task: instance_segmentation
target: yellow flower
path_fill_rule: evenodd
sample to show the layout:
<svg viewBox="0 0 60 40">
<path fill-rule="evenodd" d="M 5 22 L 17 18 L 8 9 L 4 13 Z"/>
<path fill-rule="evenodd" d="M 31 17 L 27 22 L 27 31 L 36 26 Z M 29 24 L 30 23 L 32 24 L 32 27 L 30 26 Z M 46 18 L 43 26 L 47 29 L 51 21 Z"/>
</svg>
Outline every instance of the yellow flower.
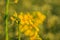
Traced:
<svg viewBox="0 0 60 40">
<path fill-rule="evenodd" d="M 21 20 L 25 19 L 22 17 L 24 16 L 22 11 L 21 13 L 20 11 L 20 15 L 19 13 L 18 18 Z"/>
<path fill-rule="evenodd" d="M 25 21 L 25 24 L 29 25 L 29 22 L 27 21 Z"/>
<path fill-rule="evenodd" d="M 33 36 L 34 34 L 35 33 L 31 30 L 27 30 L 27 31 L 23 33 L 27 36 Z"/>
<path fill-rule="evenodd" d="M 47 16 L 42 15 L 40 19 L 42 20 L 40 21 L 44 21 L 46 17 Z"/>
<path fill-rule="evenodd" d="M 34 35 L 30 37 L 30 40 L 42 40 L 42 38 L 40 38 L 37 31 L 36 31 Z"/>
<path fill-rule="evenodd" d="M 18 23 L 18 20 L 16 20 L 16 23 Z"/>
<path fill-rule="evenodd" d="M 38 34 L 36 31 L 35 33 L 31 38 L 30 36 L 30 40 L 36 40 L 36 38 Z"/>
<path fill-rule="evenodd" d="M 37 30 L 35 31 L 40 31 L 38 27 L 33 27 Z"/>
<path fill-rule="evenodd" d="M 32 20 L 33 18 L 33 16 L 28 12 L 27 11 L 28 18 Z"/>
<path fill-rule="evenodd" d="M 23 20 L 20 20 L 20 22 L 23 26 L 25 23 L 24 18 Z"/>
<path fill-rule="evenodd" d="M 40 20 L 36 19 L 34 21 L 34 25 L 37 26 L 38 26 L 40 22 L 38 21 Z"/>
<path fill-rule="evenodd" d="M 31 30 L 27 30 L 27 31 L 23 33 L 27 36 L 31 35 L 30 34 Z"/>
<path fill-rule="evenodd" d="M 42 13 L 38 11 L 36 13 L 38 17 L 41 17 L 42 15 Z"/>
<path fill-rule="evenodd" d="M 32 25 L 29 25 L 29 28 L 32 29 L 33 29 Z"/>
<path fill-rule="evenodd" d="M 18 15 L 19 20 L 20 18 L 20 23 L 23 24 L 25 24 L 24 17 L 24 16 L 23 12 L 19 12 L 21 13 Z"/>
<path fill-rule="evenodd" d="M 13 21 L 17 20 L 15 18 L 11 17 L 9 18 Z"/>
<path fill-rule="evenodd" d="M 32 20 L 29 20 L 29 24 L 32 25 L 33 25 L 33 24 Z"/>
<path fill-rule="evenodd" d="M 34 24 L 38 25 L 43 23 L 44 22 L 39 19 L 35 19 L 35 23 Z"/>
<path fill-rule="evenodd" d="M 27 14 L 24 15 L 24 20 L 28 20 L 29 18 Z"/>
<path fill-rule="evenodd" d="M 19 12 L 21 13 L 18 15 L 19 20 L 20 18 L 20 23 L 19 27 L 20 31 L 24 33 L 24 35 L 29 36 L 30 36 L 30 40 L 38 40 L 36 39 L 41 40 L 41 38 L 37 38 L 38 33 L 40 30 L 38 26 L 39 26 L 40 23 L 41 25 L 46 18 L 46 16 L 42 14 L 43 13 L 36 11 L 38 12 L 33 12 L 31 15 L 28 11 L 25 15 L 23 12 Z M 17 17 L 17 13 L 15 12 L 16 13 L 12 16 Z M 15 19 L 11 18 L 12 19 L 14 20 Z M 16 22 L 18 22 L 17 20 Z"/>
<path fill-rule="evenodd" d="M 22 25 L 19 27 L 21 32 L 24 32 L 30 28 L 26 25 Z"/>
<path fill-rule="evenodd" d="M 17 24 L 18 22 L 19 21 L 15 19 L 17 19 L 17 13 L 16 12 L 13 14 L 14 15 L 9 18 L 13 21 L 12 22 L 16 21 Z"/>
<path fill-rule="evenodd" d="M 18 0 L 14 0 L 14 3 L 18 3 Z"/>
<path fill-rule="evenodd" d="M 45 19 L 47 17 L 40 12 L 37 12 L 37 15 L 41 22 L 42 20 L 42 23 Z"/>
<path fill-rule="evenodd" d="M 17 17 L 17 13 L 15 12 L 13 16 L 16 17 Z"/>
</svg>

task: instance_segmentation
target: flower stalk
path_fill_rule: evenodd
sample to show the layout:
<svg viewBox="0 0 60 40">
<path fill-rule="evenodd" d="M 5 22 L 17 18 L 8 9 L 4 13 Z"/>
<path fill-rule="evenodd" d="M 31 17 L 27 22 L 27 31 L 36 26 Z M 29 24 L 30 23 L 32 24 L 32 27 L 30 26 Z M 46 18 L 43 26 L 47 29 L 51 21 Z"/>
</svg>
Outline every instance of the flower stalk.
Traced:
<svg viewBox="0 0 60 40">
<path fill-rule="evenodd" d="M 6 22 L 5 20 L 6 24 L 6 31 L 5 29 L 6 33 L 6 40 L 8 40 L 8 12 L 9 0 L 6 0 L 6 8 L 5 12 Z"/>
</svg>

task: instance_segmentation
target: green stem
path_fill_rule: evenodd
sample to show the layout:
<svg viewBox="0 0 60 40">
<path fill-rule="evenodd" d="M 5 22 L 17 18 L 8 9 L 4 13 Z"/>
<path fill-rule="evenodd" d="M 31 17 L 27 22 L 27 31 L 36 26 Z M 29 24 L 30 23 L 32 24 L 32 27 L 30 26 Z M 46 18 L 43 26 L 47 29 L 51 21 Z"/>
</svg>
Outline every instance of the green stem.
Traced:
<svg viewBox="0 0 60 40">
<path fill-rule="evenodd" d="M 18 24 L 18 40 L 20 40 L 20 34 L 19 23 Z"/>
<path fill-rule="evenodd" d="M 8 40 L 8 12 L 9 0 L 6 0 L 6 11 L 5 12 L 6 16 L 5 14 L 6 20 L 6 40 Z"/>
</svg>

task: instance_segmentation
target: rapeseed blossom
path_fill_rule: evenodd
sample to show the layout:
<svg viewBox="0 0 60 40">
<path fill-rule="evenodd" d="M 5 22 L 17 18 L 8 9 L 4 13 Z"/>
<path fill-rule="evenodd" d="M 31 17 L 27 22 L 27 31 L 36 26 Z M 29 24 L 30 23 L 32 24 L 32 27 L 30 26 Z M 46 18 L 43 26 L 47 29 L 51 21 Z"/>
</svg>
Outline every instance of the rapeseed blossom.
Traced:
<svg viewBox="0 0 60 40">
<path fill-rule="evenodd" d="M 30 40 L 42 40 L 38 35 L 38 33 L 40 30 L 38 26 L 41 24 L 43 24 L 43 23 L 46 18 L 46 16 L 42 14 L 43 13 L 36 11 L 38 12 L 35 12 L 31 14 L 28 12 L 27 13 L 19 12 L 21 13 L 17 16 L 17 15 L 16 11 L 13 16 L 14 16 L 18 18 L 20 21 L 19 28 L 20 32 L 25 33 L 23 34 L 30 37 Z M 11 19 L 18 22 L 19 21 L 15 20 L 12 16 Z"/>
</svg>

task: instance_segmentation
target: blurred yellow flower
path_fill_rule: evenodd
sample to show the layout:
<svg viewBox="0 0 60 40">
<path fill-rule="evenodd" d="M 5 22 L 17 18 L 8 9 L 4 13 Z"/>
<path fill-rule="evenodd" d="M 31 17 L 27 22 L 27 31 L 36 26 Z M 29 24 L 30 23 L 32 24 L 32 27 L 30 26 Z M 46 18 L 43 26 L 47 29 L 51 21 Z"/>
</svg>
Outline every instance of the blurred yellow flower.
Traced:
<svg viewBox="0 0 60 40">
<path fill-rule="evenodd" d="M 31 15 L 28 11 L 25 15 L 23 12 L 19 12 L 21 13 L 17 16 L 17 15 L 16 11 L 15 13 L 16 14 L 12 15 L 20 19 L 19 29 L 21 33 L 22 32 L 25 34 L 23 35 L 30 36 L 30 40 L 35 40 L 38 34 L 38 33 L 40 30 L 38 26 L 40 25 L 38 24 L 43 24 L 43 23 L 46 18 L 47 17 L 40 12 L 35 12 L 37 13 L 33 12 Z M 13 20 L 14 20 L 14 18 L 10 18 Z M 39 38 L 37 38 L 41 40 L 43 39 Z M 33 28 L 34 30 L 35 31 L 32 30 Z M 18 22 L 17 20 L 16 22 Z"/>
<path fill-rule="evenodd" d="M 14 15 L 9 18 L 13 21 L 12 22 L 16 21 L 17 23 L 19 22 L 16 20 L 17 16 L 17 13 L 16 12 L 13 14 Z"/>
<path fill-rule="evenodd" d="M 39 37 L 38 32 L 35 32 L 34 36 L 30 37 L 30 40 L 41 40 L 43 39 Z"/>
<path fill-rule="evenodd" d="M 36 31 L 34 35 L 30 37 L 30 40 L 36 40 L 37 35 L 38 35 Z"/>
<path fill-rule="evenodd" d="M 15 21 L 15 18 L 11 17 L 9 18 L 13 21 Z"/>
<path fill-rule="evenodd" d="M 28 20 L 28 18 L 29 20 L 28 15 L 25 14 L 24 16 L 24 20 Z"/>
<path fill-rule="evenodd" d="M 42 20 L 42 23 L 45 19 L 47 17 L 40 12 L 37 12 L 37 15 L 41 22 Z"/>
<path fill-rule="evenodd" d="M 16 17 L 17 17 L 17 13 L 15 12 L 13 16 Z"/>
<path fill-rule="evenodd" d="M 23 14 L 24 16 L 23 12 L 19 12 L 21 13 L 18 15 L 18 17 L 21 21 L 23 18 Z"/>
<path fill-rule="evenodd" d="M 32 20 L 33 18 L 33 16 L 28 12 L 27 11 L 28 18 Z"/>
<path fill-rule="evenodd" d="M 21 25 L 19 28 L 21 32 L 24 32 L 30 28 L 26 25 Z"/>
<path fill-rule="evenodd" d="M 33 24 L 32 20 L 29 20 L 29 24 L 32 25 L 33 25 Z"/>
<path fill-rule="evenodd" d="M 18 0 L 14 0 L 14 3 L 18 3 Z"/>
<path fill-rule="evenodd" d="M 29 29 L 30 30 L 28 30 L 25 32 L 23 33 L 27 36 L 31 36 L 30 37 L 34 35 L 34 32 L 33 31 Z"/>
</svg>

